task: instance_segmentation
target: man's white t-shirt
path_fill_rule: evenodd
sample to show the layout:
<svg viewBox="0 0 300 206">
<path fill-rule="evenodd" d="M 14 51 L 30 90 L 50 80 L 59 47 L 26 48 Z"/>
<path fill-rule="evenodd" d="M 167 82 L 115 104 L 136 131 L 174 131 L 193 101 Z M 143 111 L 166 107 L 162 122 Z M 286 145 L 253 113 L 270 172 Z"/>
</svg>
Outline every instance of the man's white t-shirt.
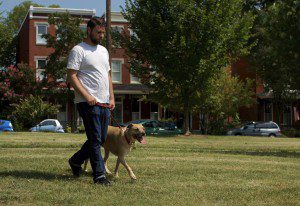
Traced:
<svg viewBox="0 0 300 206">
<path fill-rule="evenodd" d="M 92 46 L 84 42 L 82 42 L 74 47 L 71 51 L 68 60 L 67 68 L 70 69 L 77 70 L 77 76 L 79 80 L 87 91 L 100 103 L 109 103 L 109 72 L 110 68 L 109 63 L 109 56 L 108 52 L 106 48 L 100 45 Z M 86 101 L 80 94 L 75 91 L 75 103 L 86 102 Z"/>
</svg>

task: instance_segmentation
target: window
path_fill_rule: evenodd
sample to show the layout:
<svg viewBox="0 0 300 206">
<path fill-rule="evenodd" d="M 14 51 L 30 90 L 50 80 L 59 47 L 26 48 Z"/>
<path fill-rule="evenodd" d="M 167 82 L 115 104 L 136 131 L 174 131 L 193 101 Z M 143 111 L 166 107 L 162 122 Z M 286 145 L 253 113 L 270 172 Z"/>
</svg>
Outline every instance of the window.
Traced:
<svg viewBox="0 0 300 206">
<path fill-rule="evenodd" d="M 46 58 L 46 57 L 42 58 L 36 58 L 36 78 L 39 82 L 40 81 L 44 79 L 44 73 L 45 69 L 44 69 L 47 63 Z"/>
<path fill-rule="evenodd" d="M 115 32 L 122 33 L 124 28 L 123 26 L 115 26 L 115 25 L 111 27 L 112 31 Z"/>
<path fill-rule="evenodd" d="M 291 125 L 292 113 L 291 108 L 290 106 L 286 106 L 284 109 L 283 116 L 283 125 L 291 126 L 289 125 Z"/>
<path fill-rule="evenodd" d="M 133 76 L 135 75 L 130 74 L 130 77 L 131 83 L 136 84 L 140 84 L 140 78 Z"/>
<path fill-rule="evenodd" d="M 269 127 L 268 123 L 259 123 L 255 125 L 255 128 L 260 129 L 264 129 L 269 128 Z"/>
<path fill-rule="evenodd" d="M 111 64 L 112 74 L 112 81 L 115 83 L 122 83 L 122 65 L 124 61 L 125 60 L 115 60 L 113 59 Z"/>
<path fill-rule="evenodd" d="M 135 120 L 140 119 L 140 103 L 138 98 L 133 98 L 132 101 L 132 120 Z"/>
<path fill-rule="evenodd" d="M 276 124 L 272 123 L 267 123 L 268 127 L 268 128 L 277 129 L 278 129 L 278 126 Z"/>
<path fill-rule="evenodd" d="M 268 102 L 265 102 L 264 111 L 264 115 L 265 121 L 272 121 L 273 117 L 272 112 L 272 104 Z"/>
<path fill-rule="evenodd" d="M 53 126 L 57 126 L 55 121 L 45 121 L 43 122 L 39 125 L 44 126 L 49 126 L 49 125 Z"/>
<path fill-rule="evenodd" d="M 248 124 L 250 125 L 245 125 L 243 129 L 245 129 L 243 130 L 249 129 L 247 130 L 252 129 L 250 130 L 254 129 L 254 124 Z"/>
<path fill-rule="evenodd" d="M 48 44 L 47 43 L 46 39 L 41 36 L 48 33 L 48 24 L 44 23 L 36 23 L 36 44 L 44 45 Z"/>
<path fill-rule="evenodd" d="M 136 31 L 135 33 L 132 29 L 128 29 L 130 33 L 131 38 L 132 37 L 136 37 L 135 38 L 139 39 L 136 33 Z"/>
</svg>

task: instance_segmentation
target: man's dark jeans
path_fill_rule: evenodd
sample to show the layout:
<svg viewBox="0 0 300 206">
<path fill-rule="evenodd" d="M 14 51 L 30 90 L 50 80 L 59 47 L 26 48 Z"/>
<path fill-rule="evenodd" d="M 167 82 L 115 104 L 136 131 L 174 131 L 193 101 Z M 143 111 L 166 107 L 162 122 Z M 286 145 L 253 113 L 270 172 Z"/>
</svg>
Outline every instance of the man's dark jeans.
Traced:
<svg viewBox="0 0 300 206">
<path fill-rule="evenodd" d="M 75 164 L 80 165 L 88 158 L 90 158 L 91 165 L 93 172 L 94 179 L 104 174 L 105 170 L 103 159 L 101 155 L 100 147 L 106 140 L 108 124 L 109 124 L 110 113 L 109 109 L 97 105 L 93 106 L 88 105 L 85 101 L 77 104 L 77 108 L 80 116 L 82 117 L 87 137 L 87 141 L 85 142 L 80 150 L 72 156 L 71 161 Z"/>
</svg>

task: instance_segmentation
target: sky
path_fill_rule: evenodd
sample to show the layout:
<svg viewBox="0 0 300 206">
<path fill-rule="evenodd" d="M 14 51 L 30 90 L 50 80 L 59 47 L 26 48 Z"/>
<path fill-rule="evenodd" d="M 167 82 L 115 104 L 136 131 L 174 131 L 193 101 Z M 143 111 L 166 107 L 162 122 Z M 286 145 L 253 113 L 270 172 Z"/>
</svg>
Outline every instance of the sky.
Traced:
<svg viewBox="0 0 300 206">
<path fill-rule="evenodd" d="M 46 6 L 48 6 L 52 4 L 56 4 L 60 5 L 61 8 L 66 8 L 85 9 L 94 9 L 96 10 L 96 14 L 97 16 L 101 16 L 106 10 L 106 0 L 31 0 L 32 2 Z M 10 11 L 16 6 L 23 2 L 25 0 L 0 0 L 1 3 L 2 1 L 2 5 L 0 7 L 0 12 L 4 12 L 4 17 L 6 13 Z M 121 11 L 120 6 L 124 7 L 125 3 L 125 0 L 111 0 L 111 11 Z"/>
</svg>

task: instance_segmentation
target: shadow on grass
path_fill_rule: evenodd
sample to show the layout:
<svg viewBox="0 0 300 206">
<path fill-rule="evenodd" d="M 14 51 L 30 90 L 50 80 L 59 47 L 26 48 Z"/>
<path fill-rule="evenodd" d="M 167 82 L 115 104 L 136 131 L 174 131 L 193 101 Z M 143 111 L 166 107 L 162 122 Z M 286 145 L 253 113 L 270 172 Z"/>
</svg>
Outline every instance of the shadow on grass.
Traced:
<svg viewBox="0 0 300 206">
<path fill-rule="evenodd" d="M 295 151 L 247 151 L 229 150 L 224 150 L 220 151 L 212 151 L 210 152 L 226 154 L 241 155 L 262 156 L 270 156 L 283 157 L 300 158 L 300 153 Z"/>
<path fill-rule="evenodd" d="M 75 180 L 76 178 L 71 175 L 67 174 L 56 174 L 47 172 L 35 171 L 27 171 L 22 170 L 18 171 L 5 171 L 0 172 L 0 178 L 4 177 L 8 177 L 11 176 L 17 178 L 32 179 L 47 180 L 51 181 L 52 180 L 61 180 L 66 181 Z"/>
</svg>

